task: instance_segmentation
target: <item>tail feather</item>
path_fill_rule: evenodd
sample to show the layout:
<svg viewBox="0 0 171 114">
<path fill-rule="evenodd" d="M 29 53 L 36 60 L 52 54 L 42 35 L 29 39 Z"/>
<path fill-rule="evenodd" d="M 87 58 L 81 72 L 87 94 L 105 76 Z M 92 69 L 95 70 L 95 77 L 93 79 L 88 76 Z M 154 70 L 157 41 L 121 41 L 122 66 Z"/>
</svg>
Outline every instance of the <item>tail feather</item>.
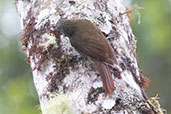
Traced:
<svg viewBox="0 0 171 114">
<path fill-rule="evenodd" d="M 106 97 L 107 95 L 112 93 L 114 88 L 114 81 L 113 81 L 111 73 L 109 67 L 103 63 L 95 60 L 94 61 L 100 74 L 102 82 L 103 82 L 103 87 L 105 90 L 105 91 Z"/>
</svg>

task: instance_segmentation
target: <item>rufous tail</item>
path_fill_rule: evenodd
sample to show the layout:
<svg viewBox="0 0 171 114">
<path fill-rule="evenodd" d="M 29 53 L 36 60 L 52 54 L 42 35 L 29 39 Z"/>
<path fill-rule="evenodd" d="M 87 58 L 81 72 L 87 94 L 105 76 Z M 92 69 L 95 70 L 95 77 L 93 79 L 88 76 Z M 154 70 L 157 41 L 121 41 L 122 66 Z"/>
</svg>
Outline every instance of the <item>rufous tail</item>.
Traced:
<svg viewBox="0 0 171 114">
<path fill-rule="evenodd" d="M 112 93 L 114 89 L 114 80 L 112 78 L 111 72 L 108 65 L 105 64 L 101 62 L 94 60 L 93 60 L 96 65 L 101 77 L 101 79 L 103 83 L 103 87 L 105 91 L 106 97 L 107 95 Z"/>
</svg>

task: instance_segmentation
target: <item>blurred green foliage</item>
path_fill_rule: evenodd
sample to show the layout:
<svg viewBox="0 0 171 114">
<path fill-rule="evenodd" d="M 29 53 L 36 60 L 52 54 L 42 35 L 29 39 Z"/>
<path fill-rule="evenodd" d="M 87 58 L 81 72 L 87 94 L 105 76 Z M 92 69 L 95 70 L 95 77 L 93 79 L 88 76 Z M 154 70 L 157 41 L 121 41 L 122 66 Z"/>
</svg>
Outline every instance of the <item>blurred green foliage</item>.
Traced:
<svg viewBox="0 0 171 114">
<path fill-rule="evenodd" d="M 141 10 L 140 9 L 141 19 L 141 24 L 137 24 L 137 15 L 133 14 L 132 16 L 131 23 L 133 31 L 138 41 L 137 44 L 137 53 L 139 60 L 139 65 L 142 70 L 143 70 L 143 74 L 148 77 L 151 81 L 149 85 L 150 86 L 146 88 L 146 91 L 149 97 L 154 96 L 156 95 L 154 94 L 159 94 L 161 107 L 165 108 L 169 114 L 171 111 L 170 106 L 171 108 L 171 103 L 170 94 L 171 90 L 170 86 L 171 82 L 171 1 L 169 0 L 134 0 L 133 4 L 137 4 L 145 9 Z"/>
<path fill-rule="evenodd" d="M 142 70 L 144 75 L 148 77 L 151 81 L 149 87 L 147 87 L 146 91 L 149 97 L 159 94 L 161 106 L 167 109 L 168 113 L 171 112 L 171 101 L 170 96 L 171 88 L 170 90 L 171 76 L 171 44 L 170 46 L 171 40 L 171 0 L 134 0 L 134 3 L 140 5 L 138 6 L 144 7 L 144 10 L 140 10 L 141 18 L 141 24 L 138 24 L 137 17 L 134 13 L 131 16 L 131 25 L 134 33 L 138 41 L 137 46 L 137 53 L 139 60 L 139 65 Z M 34 85 L 31 72 L 30 71 L 29 65 L 27 65 L 24 59 L 26 54 L 19 52 L 20 47 L 18 43 L 19 39 L 18 38 L 20 33 L 15 34 L 11 35 L 4 33 L 4 29 L 1 25 L 2 25 L 2 21 L 1 17 L 5 14 L 5 9 L 6 11 L 8 7 L 4 7 L 6 3 L 6 5 L 13 4 L 9 7 L 12 7 L 15 12 L 15 6 L 13 3 L 15 1 L 9 0 L 0 0 L 0 110 L 0 114 L 38 114 L 39 112 L 36 107 L 39 103 L 37 94 Z M 10 21 L 9 19 L 5 21 Z M 8 4 L 6 2 L 8 1 Z"/>
<path fill-rule="evenodd" d="M 19 39 L 20 30 L 18 30 L 18 33 L 15 33 L 16 30 L 13 30 L 19 28 L 16 23 L 19 23 L 16 12 L 14 1 L 10 0 L 0 0 L 0 114 L 39 114 L 40 112 L 37 107 L 39 103 L 37 94 L 34 85 L 29 65 L 27 65 L 24 59 L 26 58 L 25 54 L 20 52 L 19 49 L 21 48 L 19 44 L 18 45 L 19 40 L 18 37 Z M 16 15 L 16 17 L 13 16 Z M 7 26 L 4 25 L 6 24 Z"/>
<path fill-rule="evenodd" d="M 37 114 L 38 112 L 38 110 L 36 110 L 36 105 L 38 105 L 38 102 L 37 93 L 36 93 L 31 74 L 31 72 L 29 72 L 30 67 L 26 64 L 24 59 L 25 57 L 20 51 L 19 53 L 18 43 L 16 43 L 19 41 L 13 38 L 9 40 L 7 45 L 2 48 L 0 48 L 0 55 L 1 53 L 0 60 L 0 114 Z"/>
</svg>

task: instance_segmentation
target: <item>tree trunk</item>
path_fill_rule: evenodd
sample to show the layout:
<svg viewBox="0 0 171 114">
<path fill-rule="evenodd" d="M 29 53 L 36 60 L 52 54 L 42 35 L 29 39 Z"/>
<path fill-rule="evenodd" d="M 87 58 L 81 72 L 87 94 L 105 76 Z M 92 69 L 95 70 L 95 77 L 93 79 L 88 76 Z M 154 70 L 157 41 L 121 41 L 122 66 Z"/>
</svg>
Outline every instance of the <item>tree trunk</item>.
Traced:
<svg viewBox="0 0 171 114">
<path fill-rule="evenodd" d="M 147 98 L 143 90 L 146 84 L 146 79 L 141 73 L 138 67 L 135 50 L 136 50 L 136 41 L 129 24 L 129 20 L 128 15 L 120 12 L 126 11 L 126 8 L 122 5 L 121 0 L 16 0 L 17 9 L 23 28 L 23 33 L 20 40 L 23 47 L 27 54 L 27 61 L 30 65 L 32 70 L 35 85 L 39 97 L 41 109 L 43 114 L 85 114 L 91 113 L 99 114 L 97 113 L 108 114 L 108 113 L 115 114 L 153 114 L 157 113 L 156 107 L 151 104 Z M 116 54 L 117 64 L 118 69 L 111 68 L 112 73 L 115 85 L 115 89 L 112 94 L 105 97 L 105 93 L 102 87 L 102 82 L 94 64 L 90 60 L 83 56 L 79 55 L 71 45 L 67 37 L 59 34 L 56 30 L 56 25 L 61 18 L 74 19 L 88 19 L 97 26 L 108 39 Z"/>
</svg>

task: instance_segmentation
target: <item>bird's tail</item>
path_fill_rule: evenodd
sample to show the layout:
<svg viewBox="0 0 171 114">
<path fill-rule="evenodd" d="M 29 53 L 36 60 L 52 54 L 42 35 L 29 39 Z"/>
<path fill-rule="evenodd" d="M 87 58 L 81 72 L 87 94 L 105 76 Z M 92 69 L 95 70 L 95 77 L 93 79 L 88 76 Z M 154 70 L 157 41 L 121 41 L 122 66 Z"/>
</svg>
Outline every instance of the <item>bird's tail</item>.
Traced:
<svg viewBox="0 0 171 114">
<path fill-rule="evenodd" d="M 94 60 L 94 62 L 96 65 L 101 77 L 101 79 L 103 83 L 103 87 L 105 91 L 106 97 L 107 95 L 112 93 L 114 88 L 114 80 L 112 78 L 111 72 L 108 65 L 105 64 L 101 62 Z"/>
</svg>

